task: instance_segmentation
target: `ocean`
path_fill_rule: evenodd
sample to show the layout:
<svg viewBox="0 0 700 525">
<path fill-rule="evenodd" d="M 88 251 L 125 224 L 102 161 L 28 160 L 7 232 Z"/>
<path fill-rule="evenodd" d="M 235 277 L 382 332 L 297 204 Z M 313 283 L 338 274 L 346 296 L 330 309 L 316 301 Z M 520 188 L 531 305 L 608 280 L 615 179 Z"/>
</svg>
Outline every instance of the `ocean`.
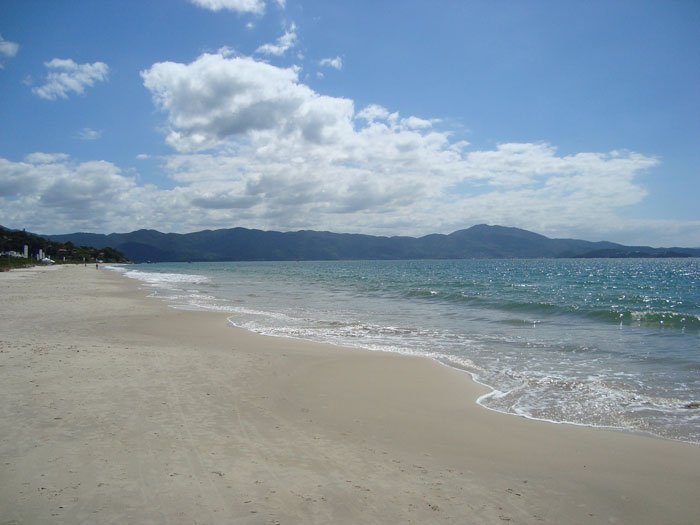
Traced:
<svg viewBox="0 0 700 525">
<path fill-rule="evenodd" d="M 700 444 L 700 259 L 536 259 L 530 260 L 470 260 L 170 263 L 109 267 L 141 282 L 157 297 L 178 308 L 226 311 L 230 324 L 265 335 L 298 338 L 366 349 L 424 356 L 467 372 L 493 390 L 477 402 L 490 409 L 545 421 L 621 429 Z"/>
</svg>

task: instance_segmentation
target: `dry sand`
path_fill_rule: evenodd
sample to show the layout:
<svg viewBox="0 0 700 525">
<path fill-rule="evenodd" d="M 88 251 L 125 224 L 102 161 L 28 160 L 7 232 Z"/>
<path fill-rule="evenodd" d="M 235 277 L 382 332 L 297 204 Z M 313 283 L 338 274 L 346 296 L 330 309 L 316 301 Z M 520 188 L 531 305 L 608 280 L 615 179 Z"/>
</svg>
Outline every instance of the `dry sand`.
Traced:
<svg viewBox="0 0 700 525">
<path fill-rule="evenodd" d="M 174 310 L 137 288 L 138 284 L 111 272 L 78 266 L 0 273 L 0 519 L 4 523 L 648 523 L 700 523 L 700 446 L 604 430 L 536 422 L 492 412 L 475 405 L 475 398 L 485 391 L 465 374 L 427 360 L 260 336 L 229 327 L 223 314 Z"/>
</svg>

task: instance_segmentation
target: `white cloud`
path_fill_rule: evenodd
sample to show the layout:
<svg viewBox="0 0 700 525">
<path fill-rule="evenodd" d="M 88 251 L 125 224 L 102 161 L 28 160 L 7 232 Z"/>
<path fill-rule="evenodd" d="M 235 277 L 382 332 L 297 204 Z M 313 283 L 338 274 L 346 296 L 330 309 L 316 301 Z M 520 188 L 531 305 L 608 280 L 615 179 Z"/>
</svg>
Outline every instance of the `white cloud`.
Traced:
<svg viewBox="0 0 700 525">
<path fill-rule="evenodd" d="M 391 116 L 387 109 L 382 107 L 378 105 L 373 104 L 366 107 L 357 114 L 357 118 L 363 119 L 371 123 L 377 120 L 382 120 L 389 119 Z"/>
<path fill-rule="evenodd" d="M 236 57 L 228 58 L 218 54 L 205 54 L 189 65 L 168 62 L 158 63 L 141 73 L 146 87 L 152 92 L 155 103 L 168 114 L 171 127 L 167 140 L 170 145 L 182 152 L 212 148 L 231 137 L 270 132 L 281 135 L 299 135 L 311 141 L 331 140 L 333 135 L 340 132 L 339 128 L 349 126 L 353 110 L 352 102 L 346 99 L 320 96 L 304 85 L 298 83 L 298 72 L 294 69 L 279 68 L 248 58 Z"/>
<path fill-rule="evenodd" d="M 639 203 L 647 193 L 638 181 L 639 175 L 659 162 L 654 158 L 631 152 L 588 153 L 560 156 L 551 144 L 502 144 L 491 150 L 472 150 L 467 142 L 451 141 L 450 132 L 434 129 L 437 121 L 403 116 L 375 104 L 356 111 L 352 100 L 321 95 L 299 81 L 298 70 L 280 68 L 249 58 L 206 53 L 190 64 L 158 63 L 142 73 L 145 86 L 151 91 L 156 105 L 167 114 L 170 128 L 166 141 L 179 152 L 165 159 L 165 171 L 192 196 L 191 205 L 200 209 L 199 220 L 220 224 L 228 216 L 231 222 L 264 228 L 280 229 L 309 228 L 386 234 L 448 232 L 479 221 L 526 227 L 552 234 L 583 223 L 608 227 L 616 223 L 624 227 L 617 213 L 620 207 Z"/>
<path fill-rule="evenodd" d="M 342 58 L 338 56 L 334 58 L 326 58 L 322 59 L 319 63 L 321 66 L 335 68 L 333 69 L 341 70 L 343 66 Z"/>
<path fill-rule="evenodd" d="M 418 152 L 407 159 L 388 153 L 395 145 L 383 129 L 364 128 L 356 139 L 358 148 L 372 150 L 343 158 L 326 147 L 308 148 L 292 140 L 280 145 L 259 143 L 231 144 L 209 153 L 179 154 L 163 158 L 163 169 L 174 179 L 175 187 L 169 190 L 138 184 L 135 177 L 127 176 L 113 163 L 101 161 L 77 163 L 64 154 L 33 153 L 19 163 L 0 158 L 0 223 L 47 233 L 78 231 L 129 231 L 145 227 L 169 231 L 192 231 L 208 228 L 241 226 L 283 230 L 320 229 L 343 232 L 417 235 L 434 232 L 448 232 L 477 223 L 516 225 L 548 235 L 611 240 L 637 239 L 641 244 L 657 238 L 657 245 L 700 245 L 700 223 L 622 219 L 617 212 L 621 205 L 639 202 L 646 193 L 634 178 L 654 161 L 634 154 L 604 154 L 557 156 L 555 148 L 540 144 L 502 144 L 496 151 L 499 163 L 520 171 L 537 155 L 547 168 L 539 168 L 538 182 L 504 189 L 485 185 L 486 192 L 455 192 L 451 164 L 465 162 L 461 167 L 479 169 L 459 157 L 440 157 L 438 148 L 431 153 L 417 142 Z M 567 166 L 565 174 L 556 167 Z"/>
<path fill-rule="evenodd" d="M 70 59 L 60 59 L 56 58 L 44 64 L 49 70 L 44 86 L 32 88 L 32 92 L 38 96 L 47 100 L 66 99 L 71 91 L 81 95 L 87 87 L 91 87 L 97 81 L 106 81 L 109 69 L 105 63 L 101 62 L 78 64 Z"/>
<path fill-rule="evenodd" d="M 296 26 L 293 22 L 291 26 L 281 37 L 279 37 L 274 44 L 265 44 L 259 47 L 256 51 L 256 53 L 278 56 L 283 55 L 286 51 L 295 46 L 297 42 Z"/>
<path fill-rule="evenodd" d="M 14 57 L 17 53 L 19 49 L 19 44 L 9 41 L 4 40 L 0 34 L 0 54 L 10 58 Z"/>
<path fill-rule="evenodd" d="M 140 74 L 157 107 L 166 114 L 168 126 L 166 140 L 176 151 L 160 159 L 162 171 L 174 181 L 172 190 L 141 184 L 109 162 L 76 163 L 63 154 L 31 154 L 22 163 L 0 159 L 0 223 L 32 228 L 37 231 L 126 231 L 146 227 L 172 232 L 238 226 L 282 230 L 311 229 L 388 235 L 446 233 L 483 222 L 527 228 L 551 236 L 622 240 L 624 236 L 658 240 L 658 244 L 700 245 L 699 224 L 642 221 L 625 218 L 624 207 L 640 204 L 647 195 L 640 176 L 658 164 L 658 159 L 633 152 L 584 152 L 562 155 L 549 143 L 505 143 L 489 149 L 477 149 L 435 125 L 438 121 L 403 115 L 375 104 L 357 110 L 352 100 L 321 95 L 299 81 L 299 71 L 221 52 L 203 55 L 189 64 L 162 61 Z"/>
<path fill-rule="evenodd" d="M 13 162 L 0 157 L 0 220 L 2 224 L 15 224 L 43 233 L 62 233 L 76 231 L 93 231 L 97 232 L 130 231 L 144 224 L 157 224 L 161 228 L 169 230 L 178 228 L 176 213 L 187 205 L 180 192 L 160 190 L 150 185 L 138 186 L 134 177 L 125 176 L 117 166 L 106 161 L 74 162 L 66 154 L 52 154 L 36 153 L 26 157 L 24 162 Z"/>
<path fill-rule="evenodd" d="M 423 119 L 413 116 L 401 120 L 407 127 L 415 129 L 426 128 L 431 127 L 434 121 Z"/>
<path fill-rule="evenodd" d="M 265 2 L 262 0 L 190 0 L 191 3 L 200 7 L 214 11 L 226 10 L 235 11 L 242 13 L 263 14 L 265 9 Z"/>
<path fill-rule="evenodd" d="M 36 152 L 25 156 L 25 161 L 29 163 L 36 164 L 47 164 L 66 160 L 70 157 L 66 154 L 60 153 L 56 153 L 52 154 L 40 152 Z"/>
<path fill-rule="evenodd" d="M 54 223 L 66 223 L 71 225 L 98 226 L 101 221 L 100 217 L 114 212 L 112 206 L 121 204 L 125 194 L 135 186 L 133 180 L 121 176 L 115 166 L 105 162 L 89 162 L 71 166 L 66 155 L 33 154 L 27 157 L 26 162 L 16 163 L 0 158 L 0 199 L 2 203 L 4 219 L 20 224 L 26 224 L 36 227 L 54 228 Z"/>
<path fill-rule="evenodd" d="M 102 135 L 102 130 L 96 130 L 86 127 L 79 131 L 77 136 L 82 140 L 86 140 L 90 141 L 99 139 Z"/>
</svg>

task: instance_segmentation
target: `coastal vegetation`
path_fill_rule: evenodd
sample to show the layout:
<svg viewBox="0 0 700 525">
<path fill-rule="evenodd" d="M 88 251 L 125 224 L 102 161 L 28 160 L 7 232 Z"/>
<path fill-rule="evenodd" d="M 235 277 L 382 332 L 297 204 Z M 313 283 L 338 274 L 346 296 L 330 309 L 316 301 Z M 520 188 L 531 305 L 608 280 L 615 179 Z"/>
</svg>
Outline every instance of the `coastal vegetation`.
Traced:
<svg viewBox="0 0 700 525">
<path fill-rule="evenodd" d="M 12 230 L 0 226 L 0 265 L 0 269 L 4 271 L 9 269 L 25 267 L 40 264 L 42 258 L 46 258 L 57 264 L 68 263 L 78 263 L 100 261 L 112 263 L 119 263 L 128 262 L 126 256 L 120 251 L 108 246 L 96 247 L 83 245 L 79 246 L 70 241 L 61 242 L 52 240 L 21 230 Z M 41 253 L 42 257 L 38 257 Z"/>
</svg>

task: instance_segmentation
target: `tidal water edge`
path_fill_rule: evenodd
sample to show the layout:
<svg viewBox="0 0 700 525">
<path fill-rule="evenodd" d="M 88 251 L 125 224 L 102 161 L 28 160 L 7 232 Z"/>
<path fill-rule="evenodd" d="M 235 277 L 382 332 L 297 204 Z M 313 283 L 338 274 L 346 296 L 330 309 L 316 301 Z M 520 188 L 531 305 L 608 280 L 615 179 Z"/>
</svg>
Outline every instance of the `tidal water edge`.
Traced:
<svg viewBox="0 0 700 525">
<path fill-rule="evenodd" d="M 658 436 L 700 443 L 700 324 L 700 261 L 696 259 L 538 259 L 526 260 L 367 261 L 164 263 L 113 268 L 153 289 L 153 294 L 177 307 L 226 311 L 232 324 L 262 334 L 306 339 L 354 347 L 426 356 L 471 373 L 475 379 L 494 389 L 478 402 L 489 408 L 537 419 L 648 432 Z"/>
</svg>

